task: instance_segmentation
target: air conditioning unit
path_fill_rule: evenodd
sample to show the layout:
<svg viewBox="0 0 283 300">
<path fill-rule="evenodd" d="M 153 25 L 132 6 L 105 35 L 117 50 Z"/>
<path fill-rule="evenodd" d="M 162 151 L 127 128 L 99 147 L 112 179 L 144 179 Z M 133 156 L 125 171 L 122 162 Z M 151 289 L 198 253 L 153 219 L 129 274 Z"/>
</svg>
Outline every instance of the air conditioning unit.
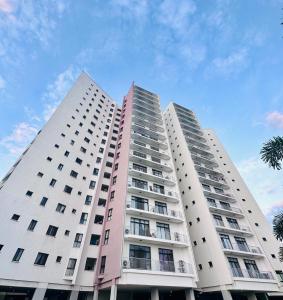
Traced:
<svg viewBox="0 0 283 300">
<path fill-rule="evenodd" d="M 130 208 L 131 205 L 129 204 L 127 204 L 127 208 Z"/>
<path fill-rule="evenodd" d="M 123 260 L 123 263 L 122 261 L 123 268 L 126 268 L 128 265 L 128 261 L 127 260 Z"/>
<path fill-rule="evenodd" d="M 129 234 L 130 232 L 130 230 L 129 229 L 125 229 L 125 234 Z"/>
</svg>

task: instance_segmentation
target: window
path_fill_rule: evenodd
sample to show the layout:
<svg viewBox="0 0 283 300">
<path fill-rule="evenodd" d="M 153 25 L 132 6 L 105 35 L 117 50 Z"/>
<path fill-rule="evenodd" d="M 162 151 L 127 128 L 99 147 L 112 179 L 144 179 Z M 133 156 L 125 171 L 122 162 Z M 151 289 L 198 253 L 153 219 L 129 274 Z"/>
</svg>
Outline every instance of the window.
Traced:
<svg viewBox="0 0 283 300">
<path fill-rule="evenodd" d="M 84 211 L 81 215 L 79 224 L 80 223 L 81 224 L 86 224 L 88 216 L 88 213 L 84 213 Z"/>
<path fill-rule="evenodd" d="M 4 245 L 2 244 L 0 244 L 0 251 L 3 249 Z"/>
<path fill-rule="evenodd" d="M 99 153 L 103 153 L 104 152 L 104 148 L 99 148 Z"/>
<path fill-rule="evenodd" d="M 48 162 L 49 161 L 52 161 L 52 158 L 51 157 L 47 157 Z"/>
<path fill-rule="evenodd" d="M 131 196 L 131 202 L 130 207 L 137 209 L 144 210 L 148 211 L 149 210 L 148 199 L 143 198 L 135 196 Z"/>
<path fill-rule="evenodd" d="M 70 232 L 69 230 L 65 230 L 65 234 L 64 232 L 65 236 L 69 236 Z"/>
<path fill-rule="evenodd" d="M 78 248 L 80 247 L 82 242 L 83 236 L 83 234 L 81 233 L 76 233 L 75 239 L 74 240 L 73 247 Z"/>
<path fill-rule="evenodd" d="M 90 195 L 86 195 L 85 204 L 86 205 L 90 205 L 92 201 L 92 196 Z"/>
<path fill-rule="evenodd" d="M 38 172 L 37 175 L 39 177 L 43 177 L 44 174 L 42 172 Z"/>
<path fill-rule="evenodd" d="M 61 171 L 63 168 L 63 164 L 60 163 L 57 168 L 57 169 Z"/>
<path fill-rule="evenodd" d="M 92 258 L 88 257 L 87 256 L 85 266 L 85 270 L 89 271 L 93 271 L 95 268 L 96 262 L 96 258 Z"/>
<path fill-rule="evenodd" d="M 213 265 L 212 261 L 209 261 L 208 263 L 210 268 L 214 267 L 213 266 Z"/>
<path fill-rule="evenodd" d="M 106 256 L 102 256 L 101 259 L 100 270 L 100 274 L 104 274 L 105 270 L 106 262 Z"/>
<path fill-rule="evenodd" d="M 257 266 L 255 261 L 253 260 L 248 259 L 244 259 L 244 263 L 248 272 L 250 278 L 262 278 L 259 276 L 262 276 Z"/>
<path fill-rule="evenodd" d="M 108 157 L 114 157 L 114 153 L 110 152 L 108 152 Z"/>
<path fill-rule="evenodd" d="M 33 231 L 37 223 L 37 220 L 32 219 L 27 229 L 27 230 L 32 231 Z"/>
<path fill-rule="evenodd" d="M 100 239 L 100 235 L 95 234 L 91 234 L 90 243 L 90 245 L 97 245 L 95 246 L 99 245 Z"/>
<path fill-rule="evenodd" d="M 229 236 L 229 235 L 224 234 L 220 234 L 221 241 L 224 248 L 227 249 L 233 249 Z"/>
<path fill-rule="evenodd" d="M 77 157 L 75 161 L 77 163 L 80 165 L 82 164 L 82 159 L 81 159 Z"/>
<path fill-rule="evenodd" d="M 112 180 L 112 184 L 115 185 L 117 181 L 117 176 L 114 176 Z"/>
<path fill-rule="evenodd" d="M 48 254 L 44 253 L 38 252 L 37 256 L 35 260 L 34 264 L 39 265 L 40 265 L 44 266 L 46 263 L 48 256 Z"/>
<path fill-rule="evenodd" d="M 66 205 L 64 205 L 60 203 L 58 203 L 56 209 L 56 211 L 63 214 L 66 208 Z"/>
<path fill-rule="evenodd" d="M 57 181 L 56 179 L 53 179 L 51 180 L 49 185 L 53 187 L 54 187 Z"/>
<path fill-rule="evenodd" d="M 56 261 L 56 263 L 60 263 L 62 259 L 62 256 L 57 256 Z"/>
<path fill-rule="evenodd" d="M 76 171 L 72 170 L 71 169 L 70 176 L 76 178 L 77 178 L 78 174 Z"/>
<path fill-rule="evenodd" d="M 33 193 L 33 192 L 28 190 L 26 193 L 26 197 L 27 196 L 31 197 Z"/>
<path fill-rule="evenodd" d="M 111 174 L 107 172 L 104 172 L 104 178 L 105 178 L 109 179 L 111 176 Z"/>
<path fill-rule="evenodd" d="M 93 175 L 98 175 L 99 171 L 99 169 L 98 168 L 94 168 L 93 171 Z"/>
<path fill-rule="evenodd" d="M 73 140 L 71 140 L 70 143 L 72 145 L 74 145 L 75 141 Z"/>
<path fill-rule="evenodd" d="M 101 163 L 102 159 L 101 157 L 97 157 L 96 162 L 97 163 Z"/>
<path fill-rule="evenodd" d="M 111 191 L 110 198 L 111 201 L 113 201 L 115 195 L 115 191 Z"/>
<path fill-rule="evenodd" d="M 145 246 L 135 245 L 130 244 L 129 254 L 130 260 L 130 267 L 135 269 L 139 269 L 150 270 L 151 268 L 151 258 L 150 247 Z"/>
<path fill-rule="evenodd" d="M 84 141 L 87 143 L 91 142 L 90 141 L 90 139 L 86 137 L 85 136 Z"/>
<path fill-rule="evenodd" d="M 131 218 L 130 226 L 130 230 L 132 234 L 144 236 L 150 236 L 149 223 L 149 222 L 150 221 L 141 219 L 135 218 Z"/>
<path fill-rule="evenodd" d="M 109 208 L 111 209 L 108 209 L 107 220 L 108 221 L 110 221 L 112 218 L 113 208 Z"/>
<path fill-rule="evenodd" d="M 80 150 L 81 152 L 86 153 L 86 149 L 83 147 L 81 147 Z"/>
<path fill-rule="evenodd" d="M 72 276 L 74 273 L 75 268 L 77 260 L 78 259 L 70 258 L 69 259 L 67 267 L 65 274 L 65 276 Z"/>
<path fill-rule="evenodd" d="M 12 261 L 15 262 L 19 262 L 22 255 L 24 251 L 24 249 L 20 248 L 19 247 L 16 251 L 16 253 L 15 253 L 13 258 Z"/>
<path fill-rule="evenodd" d="M 46 233 L 46 235 L 49 235 L 55 237 L 57 233 L 58 229 L 58 227 L 51 225 L 50 224 Z"/>
<path fill-rule="evenodd" d="M 114 170 L 118 170 L 118 163 L 116 163 L 114 169 Z"/>
<path fill-rule="evenodd" d="M 161 214 L 167 215 L 168 214 L 167 209 L 167 204 L 165 203 L 160 202 L 156 201 L 155 200 L 155 205 L 154 212 Z"/>
<path fill-rule="evenodd" d="M 17 214 L 13 214 L 11 218 L 12 220 L 17 221 L 18 221 L 20 217 L 21 216 Z"/>
<path fill-rule="evenodd" d="M 111 162 L 107 161 L 106 164 L 106 166 L 111 168 L 113 164 Z"/>
<path fill-rule="evenodd" d="M 90 181 L 89 188 L 90 189 L 95 189 L 96 183 L 96 181 Z"/>
<path fill-rule="evenodd" d="M 236 229 L 240 229 L 240 228 L 236 219 L 230 218 L 226 217 L 228 218 L 226 218 L 228 222 L 230 227 Z"/>
<path fill-rule="evenodd" d="M 159 256 L 160 270 L 162 271 L 175 272 L 175 268 L 173 254 L 173 250 L 169 249 L 160 249 L 159 247 Z"/>
<path fill-rule="evenodd" d="M 94 221 L 95 224 L 103 224 L 103 219 L 105 218 L 101 215 L 96 215 Z"/>
<path fill-rule="evenodd" d="M 166 239 L 170 240 L 171 239 L 170 230 L 169 224 L 166 224 L 157 222 L 156 224 L 157 232 L 157 237 L 162 239 Z"/>
<path fill-rule="evenodd" d="M 68 157 L 70 153 L 69 151 L 65 151 L 64 156 Z"/>
<path fill-rule="evenodd" d="M 232 271 L 233 276 L 238 277 L 243 277 L 243 275 L 242 271 L 240 267 L 240 265 L 237 258 L 229 257 L 228 256 L 228 261 L 230 265 L 230 267 Z"/>
<path fill-rule="evenodd" d="M 71 187 L 67 185 L 65 185 L 64 189 L 64 193 L 65 192 L 69 194 L 71 194 L 72 191 L 72 187 Z"/>
<path fill-rule="evenodd" d="M 101 191 L 108 192 L 109 186 L 104 184 L 101 186 Z"/>
<path fill-rule="evenodd" d="M 99 198 L 98 202 L 98 206 L 102 206 L 105 207 L 106 203 L 106 199 L 100 198 Z"/>
<path fill-rule="evenodd" d="M 213 214 L 214 221 L 216 226 L 224 226 L 224 223 L 221 216 L 217 215 L 215 215 Z"/>
<path fill-rule="evenodd" d="M 109 240 L 110 230 L 109 229 L 105 231 L 104 240 L 104 245 L 107 245 Z"/>
<path fill-rule="evenodd" d="M 43 206 L 45 206 L 48 200 L 48 198 L 46 197 L 42 197 L 41 202 L 40 200 L 40 205 Z"/>
</svg>

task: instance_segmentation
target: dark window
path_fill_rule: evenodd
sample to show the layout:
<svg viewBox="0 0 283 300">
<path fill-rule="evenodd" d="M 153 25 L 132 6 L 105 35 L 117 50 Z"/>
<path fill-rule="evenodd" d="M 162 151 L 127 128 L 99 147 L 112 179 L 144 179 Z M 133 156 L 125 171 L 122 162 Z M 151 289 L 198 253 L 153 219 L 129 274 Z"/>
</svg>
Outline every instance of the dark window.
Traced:
<svg viewBox="0 0 283 300">
<path fill-rule="evenodd" d="M 110 230 L 109 229 L 105 231 L 104 240 L 104 245 L 107 245 L 109 240 Z"/>
<path fill-rule="evenodd" d="M 56 211 L 60 213 L 64 213 L 65 209 L 66 209 L 66 205 L 64 205 L 60 203 L 58 203 L 56 209 Z"/>
<path fill-rule="evenodd" d="M 107 172 L 104 172 L 104 178 L 105 178 L 109 179 L 111 176 L 111 174 Z"/>
<path fill-rule="evenodd" d="M 37 175 L 37 176 L 42 177 L 43 177 L 44 174 L 42 172 L 38 172 Z"/>
<path fill-rule="evenodd" d="M 106 199 L 100 198 L 99 198 L 98 202 L 98 206 L 102 206 L 105 207 L 106 203 Z"/>
<path fill-rule="evenodd" d="M 48 200 L 48 198 L 46 197 L 42 197 L 40 204 L 41 206 L 45 206 Z"/>
<path fill-rule="evenodd" d="M 112 219 L 113 209 L 114 208 L 109 208 L 108 211 L 107 217 L 107 221 L 110 221 Z"/>
<path fill-rule="evenodd" d="M 37 256 L 35 260 L 34 264 L 39 265 L 40 265 L 44 266 L 46 263 L 48 256 L 48 254 L 44 253 L 38 252 Z"/>
<path fill-rule="evenodd" d="M 26 195 L 30 197 L 31 195 L 32 197 L 33 192 L 32 191 L 28 191 L 27 190 Z"/>
<path fill-rule="evenodd" d="M 52 179 L 49 184 L 50 186 L 54 187 L 57 181 L 56 179 Z"/>
<path fill-rule="evenodd" d="M 77 178 L 78 174 L 76 171 L 72 170 L 71 169 L 70 176 L 76 178 Z"/>
<path fill-rule="evenodd" d="M 91 234 L 90 243 L 90 245 L 97 245 L 95 246 L 99 245 L 100 239 L 100 235 L 95 234 Z"/>
<path fill-rule="evenodd" d="M 100 270 L 100 274 L 104 274 L 106 263 L 106 256 L 102 256 L 101 259 Z"/>
<path fill-rule="evenodd" d="M 52 158 L 51 157 L 47 157 L 48 162 L 49 161 L 52 161 Z"/>
<path fill-rule="evenodd" d="M 57 169 L 61 171 L 63 168 L 63 164 L 60 163 L 57 168 Z"/>
<path fill-rule="evenodd" d="M 96 162 L 97 163 L 101 163 L 102 159 L 101 157 L 97 157 Z"/>
<path fill-rule="evenodd" d="M 81 152 L 86 153 L 86 149 L 83 147 L 81 147 L 80 150 Z"/>
<path fill-rule="evenodd" d="M 84 211 L 81 215 L 80 220 L 80 224 L 86 224 L 88 216 L 88 213 L 84 213 Z"/>
<path fill-rule="evenodd" d="M 56 261 L 58 263 L 60 263 L 62 259 L 62 256 L 57 256 Z"/>
<path fill-rule="evenodd" d="M 101 191 L 108 192 L 109 186 L 104 184 L 101 186 Z"/>
<path fill-rule="evenodd" d="M 82 159 L 81 159 L 77 157 L 75 161 L 77 163 L 80 165 L 82 164 Z"/>
<path fill-rule="evenodd" d="M 24 251 L 24 249 L 20 248 L 19 247 L 16 251 L 16 253 L 15 253 L 13 258 L 12 261 L 15 262 L 19 262 L 22 255 Z"/>
<path fill-rule="evenodd" d="M 64 189 L 64 193 L 65 192 L 69 194 L 71 194 L 72 191 L 72 187 L 71 187 L 67 185 L 65 185 Z"/>
<path fill-rule="evenodd" d="M 58 227 L 51 225 L 50 224 L 46 233 L 46 235 L 49 235 L 55 237 L 57 233 L 58 229 Z"/>
<path fill-rule="evenodd" d="M 95 268 L 96 262 L 96 258 L 92 258 L 88 257 L 87 256 L 85 266 L 85 270 L 89 271 L 93 271 Z"/>
<path fill-rule="evenodd" d="M 105 218 L 101 215 L 96 215 L 94 221 L 95 224 L 103 224 L 103 219 Z"/>
<path fill-rule="evenodd" d="M 27 229 L 27 230 L 32 231 L 33 231 L 37 223 L 37 220 L 32 219 Z"/>
<path fill-rule="evenodd" d="M 17 214 L 13 214 L 11 218 L 12 220 L 17 221 L 18 221 L 20 217 L 21 216 Z"/>
<path fill-rule="evenodd" d="M 90 195 L 86 195 L 85 201 L 85 205 L 90 205 L 92 200 L 92 196 Z"/>
<path fill-rule="evenodd" d="M 64 156 L 68 157 L 70 153 L 69 151 L 65 151 Z"/>
<path fill-rule="evenodd" d="M 95 189 L 96 183 L 96 181 L 90 181 L 89 188 L 90 189 Z"/>
<path fill-rule="evenodd" d="M 78 248 L 80 247 L 82 242 L 83 236 L 84 235 L 80 233 L 76 233 L 75 239 L 74 240 L 73 247 Z"/>
</svg>

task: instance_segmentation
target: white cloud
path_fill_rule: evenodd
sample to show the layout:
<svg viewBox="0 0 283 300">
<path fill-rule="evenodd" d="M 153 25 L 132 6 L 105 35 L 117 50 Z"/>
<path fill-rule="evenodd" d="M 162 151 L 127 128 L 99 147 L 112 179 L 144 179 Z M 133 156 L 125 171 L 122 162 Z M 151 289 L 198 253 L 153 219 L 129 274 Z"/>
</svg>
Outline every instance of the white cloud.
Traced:
<svg viewBox="0 0 283 300">
<path fill-rule="evenodd" d="M 283 113 L 281 113 L 277 111 L 272 111 L 274 112 L 270 112 L 266 115 L 266 119 L 265 120 L 267 124 L 273 127 L 278 128 L 283 128 Z"/>
<path fill-rule="evenodd" d="M 255 198 L 266 215 L 270 215 L 270 212 L 274 211 L 274 208 L 281 204 L 283 209 L 283 187 L 282 183 L 283 179 L 283 175 L 282 172 L 277 172 L 270 168 L 262 162 L 258 157 L 252 157 L 248 159 L 243 161 L 242 161 L 237 164 L 238 169 L 242 176 L 245 182 L 246 182 Z"/>
<path fill-rule="evenodd" d="M 178 1 L 172 0 L 164 0 L 161 4 L 158 11 L 157 12 L 156 16 L 159 23 L 167 26 L 175 30 L 183 32 L 188 29 L 188 22 L 189 16 L 193 14 L 196 10 L 196 7 L 193 1 L 189 0 L 182 0 Z"/>
<path fill-rule="evenodd" d="M 12 12 L 13 11 L 13 7 L 11 2 L 8 0 L 0 0 L 0 11 L 4 12 L 2 13 L 6 13 L 8 14 Z"/>
<path fill-rule="evenodd" d="M 64 71 L 57 76 L 54 82 L 48 85 L 47 88 L 42 97 L 44 103 L 43 118 L 46 122 L 48 120 L 64 97 L 76 78 L 77 78 L 80 72 L 77 68 L 71 65 Z"/>
<path fill-rule="evenodd" d="M 148 0 L 112 0 L 112 4 L 115 8 L 113 9 L 115 9 L 114 13 L 118 13 L 119 15 L 123 17 L 135 19 L 136 22 L 140 21 L 140 18 L 143 18 L 147 16 L 148 10 Z"/>
<path fill-rule="evenodd" d="M 242 48 L 224 57 L 218 57 L 212 60 L 212 62 L 208 69 L 206 71 L 208 76 L 209 75 L 214 74 L 218 74 L 226 76 L 230 75 L 235 74 L 243 70 L 248 64 L 248 51 L 246 48 Z"/>
<path fill-rule="evenodd" d="M 38 128 L 30 124 L 25 122 L 21 122 L 16 125 L 15 126 L 11 134 L 5 137 L 3 137 L 0 141 L 0 146 L 4 147 L 8 152 L 8 153 L 16 156 L 22 153 L 26 147 L 32 140 L 35 136 L 38 131 Z"/>
</svg>

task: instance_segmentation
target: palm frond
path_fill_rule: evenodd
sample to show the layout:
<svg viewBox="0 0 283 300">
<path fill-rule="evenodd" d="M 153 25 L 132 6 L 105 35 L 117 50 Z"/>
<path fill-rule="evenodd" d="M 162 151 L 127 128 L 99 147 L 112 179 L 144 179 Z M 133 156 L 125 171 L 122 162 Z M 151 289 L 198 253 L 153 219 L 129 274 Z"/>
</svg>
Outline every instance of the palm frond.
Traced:
<svg viewBox="0 0 283 300">
<path fill-rule="evenodd" d="M 281 241 L 283 240 L 283 212 L 280 213 L 274 217 L 273 222 L 273 231 L 276 238 L 277 239 Z"/>
<path fill-rule="evenodd" d="M 260 152 L 261 155 L 261 159 L 271 167 L 274 169 L 280 170 L 282 168 L 281 164 L 283 159 L 283 137 L 277 136 L 278 137 L 274 137 L 267 142 L 263 144 L 263 146 Z"/>
</svg>

